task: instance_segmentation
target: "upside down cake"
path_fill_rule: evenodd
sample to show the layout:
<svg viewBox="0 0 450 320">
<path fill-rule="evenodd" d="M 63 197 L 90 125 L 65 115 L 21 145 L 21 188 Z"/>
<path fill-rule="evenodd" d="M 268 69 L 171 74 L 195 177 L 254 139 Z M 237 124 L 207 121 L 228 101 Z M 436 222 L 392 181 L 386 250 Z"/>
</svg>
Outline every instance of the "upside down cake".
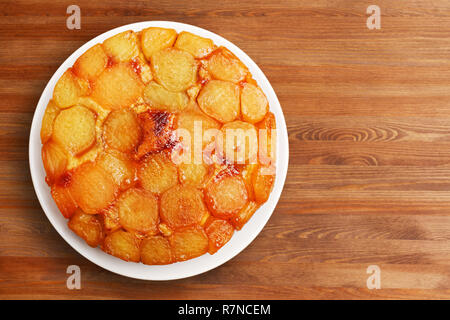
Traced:
<svg viewBox="0 0 450 320">
<path fill-rule="evenodd" d="M 122 32 L 87 50 L 58 80 L 42 121 L 41 135 L 43 163 L 53 199 L 68 222 L 69 228 L 93 247 L 99 247 L 106 252 L 123 260 L 150 264 L 166 264 L 191 259 L 207 253 L 213 254 L 228 242 L 236 230 L 240 230 L 262 204 L 268 200 L 275 178 L 275 117 L 269 110 L 267 98 L 244 64 L 225 47 L 217 47 L 212 40 L 186 32 L 178 33 L 171 29 L 152 27 L 138 32 L 130 31 Z"/>
</svg>

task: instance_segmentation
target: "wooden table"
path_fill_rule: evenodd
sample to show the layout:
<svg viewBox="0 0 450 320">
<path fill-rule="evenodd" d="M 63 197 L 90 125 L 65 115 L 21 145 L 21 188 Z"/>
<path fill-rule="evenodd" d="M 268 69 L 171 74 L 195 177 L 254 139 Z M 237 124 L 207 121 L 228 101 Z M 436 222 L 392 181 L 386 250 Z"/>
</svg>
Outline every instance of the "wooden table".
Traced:
<svg viewBox="0 0 450 320">
<path fill-rule="evenodd" d="M 66 9 L 70 1 L 3 1 L 0 7 L 0 298 L 88 299 L 107 298 L 181 299 L 238 298 L 275 299 L 450 298 L 450 2 L 445 0 L 374 1 L 381 9 L 381 30 L 369 30 L 366 25 L 368 1 L 299 0 L 277 1 L 136 1 L 77 1 L 82 15 L 81 30 L 67 30 L 66 25 Z M 287 181 L 278 206 L 268 224 L 254 242 L 238 256 L 217 269 L 189 279 L 167 282 L 148 282 L 129 279 L 101 269 L 78 254 L 58 235 L 45 216 L 34 193 L 28 166 L 28 140 L 31 121 L 39 97 L 47 82 L 60 64 L 76 49 L 95 36 L 115 27 L 144 20 L 171 20 L 197 25 L 224 36 L 248 53 L 267 75 L 279 97 L 287 122 L 290 136 L 290 163 Z M 82 273 L 82 290 L 66 289 L 66 267 L 73 264 L 80 265 Z M 368 290 L 366 269 L 375 264 L 381 269 L 381 289 Z"/>
</svg>

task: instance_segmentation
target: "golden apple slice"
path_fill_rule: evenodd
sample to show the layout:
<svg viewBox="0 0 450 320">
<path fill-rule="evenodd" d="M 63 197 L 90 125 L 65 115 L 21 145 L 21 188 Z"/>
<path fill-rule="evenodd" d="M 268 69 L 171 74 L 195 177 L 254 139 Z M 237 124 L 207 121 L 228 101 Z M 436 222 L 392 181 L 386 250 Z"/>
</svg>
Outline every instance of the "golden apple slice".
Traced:
<svg viewBox="0 0 450 320">
<path fill-rule="evenodd" d="M 140 242 L 138 238 L 132 233 L 121 230 L 118 230 L 108 235 L 104 240 L 102 249 L 107 253 L 126 261 L 139 262 L 140 260 Z"/>
<path fill-rule="evenodd" d="M 179 114 L 176 119 L 176 128 L 185 130 L 189 133 L 190 137 L 190 141 L 184 139 L 185 137 L 181 139 L 184 145 L 194 152 L 194 138 L 196 133 L 201 143 L 201 150 L 214 139 L 215 134 L 207 136 L 205 133 L 209 130 L 216 130 L 220 129 L 220 123 L 213 119 L 207 116 L 201 112 L 190 111 L 186 111 Z"/>
<path fill-rule="evenodd" d="M 175 232 L 169 237 L 169 241 L 176 261 L 182 261 L 194 258 L 204 254 L 208 251 L 209 244 L 208 239 L 205 233 L 201 227 L 198 226 L 180 230 Z"/>
<path fill-rule="evenodd" d="M 274 184 L 275 176 L 274 174 L 270 174 L 271 168 L 264 166 L 259 166 L 257 171 L 254 173 L 253 180 L 253 184 L 255 199 L 256 203 L 263 203 L 267 201 Z"/>
<path fill-rule="evenodd" d="M 198 164 L 192 163 L 181 163 L 178 167 L 179 178 L 181 183 L 185 185 L 188 185 L 196 187 L 201 187 L 205 180 L 208 174 L 208 167 L 202 163 Z"/>
<path fill-rule="evenodd" d="M 167 90 L 162 86 L 154 82 L 150 82 L 144 90 L 144 100 L 150 105 L 152 109 L 163 110 L 171 112 L 178 112 L 183 110 L 187 106 L 189 99 L 185 92 L 172 92 Z"/>
<path fill-rule="evenodd" d="M 96 44 L 96 45 L 87 50 L 85 53 L 78 58 L 74 65 L 74 72 L 78 77 L 83 78 L 87 80 L 94 81 L 105 69 L 108 63 L 108 57 L 103 49 L 102 44 Z"/>
<path fill-rule="evenodd" d="M 151 62 L 152 68 L 156 81 L 170 91 L 176 92 L 185 90 L 196 82 L 197 64 L 194 58 L 190 53 L 172 48 L 168 48 L 156 52 L 152 55 Z"/>
<path fill-rule="evenodd" d="M 52 140 L 50 140 L 43 145 L 42 150 L 42 154 L 43 164 L 47 175 L 46 179 L 49 184 L 53 184 L 65 171 L 67 166 L 68 161 L 67 159 L 68 155 L 62 147 L 58 144 Z"/>
<path fill-rule="evenodd" d="M 241 173 L 241 174 L 246 186 L 249 198 L 249 200 L 254 200 L 253 179 L 253 177 L 258 168 L 258 164 L 247 164 L 242 168 Z"/>
<path fill-rule="evenodd" d="M 41 129 L 40 134 L 41 138 L 41 142 L 44 143 L 48 141 L 52 135 L 53 131 L 53 127 L 54 121 L 58 114 L 59 114 L 60 110 L 54 102 L 55 101 L 51 100 L 50 101 L 47 106 L 43 117 Z"/>
<path fill-rule="evenodd" d="M 121 189 L 125 189 L 135 182 L 136 176 L 136 168 L 134 163 L 123 155 L 118 152 L 104 152 L 98 156 L 97 161 L 98 164 L 107 174 L 111 176 L 116 185 L 118 185 Z"/>
<path fill-rule="evenodd" d="M 128 107 L 135 103 L 142 94 L 144 86 L 140 78 L 129 64 L 118 63 L 114 65 L 103 72 L 93 84 L 93 89 L 91 95 L 92 98 L 103 107 L 111 110 Z"/>
<path fill-rule="evenodd" d="M 85 240 L 88 245 L 92 247 L 96 247 L 103 242 L 104 235 L 103 230 L 101 222 L 96 215 L 87 214 L 78 209 L 76 213 L 73 215 L 68 223 L 68 227 L 79 236 Z"/>
<path fill-rule="evenodd" d="M 143 188 L 148 191 L 159 194 L 164 192 L 170 188 L 178 183 L 178 174 L 176 166 L 172 162 L 169 157 L 161 153 L 151 155 L 146 158 L 138 170 L 138 177 L 141 183 Z"/>
<path fill-rule="evenodd" d="M 136 113 L 130 109 L 124 109 L 120 110 L 115 110 L 110 112 L 103 125 L 103 139 L 108 146 L 119 151 L 127 153 L 133 151 L 140 141 L 141 137 L 141 130 Z"/>
<path fill-rule="evenodd" d="M 100 216 L 102 220 L 104 229 L 105 232 L 109 234 L 121 228 L 122 227 L 119 221 L 119 218 L 117 205 L 114 204 L 109 206 L 101 212 Z"/>
<path fill-rule="evenodd" d="M 190 53 L 197 58 L 201 58 L 208 55 L 213 51 L 215 47 L 214 42 L 210 39 L 201 37 L 191 33 L 183 31 L 179 34 L 174 46 L 176 48 L 186 51 Z"/>
<path fill-rule="evenodd" d="M 161 219 L 172 228 L 177 228 L 200 223 L 201 219 L 208 212 L 203 201 L 203 195 L 201 191 L 193 187 L 188 186 L 177 185 L 165 191 L 161 197 L 161 210 L 160 208 Z"/>
<path fill-rule="evenodd" d="M 76 168 L 73 174 L 70 185 L 70 191 L 77 204 L 85 213 L 92 214 L 98 213 L 112 203 L 118 190 L 118 187 L 111 176 L 104 171 L 97 163 L 91 162 L 87 162 Z"/>
<path fill-rule="evenodd" d="M 76 106 L 62 110 L 55 119 L 53 129 L 53 139 L 74 155 L 76 155 L 85 151 L 91 147 L 96 142 L 96 129 L 95 131 L 96 118 L 95 114 L 89 109 L 82 106 Z"/>
<path fill-rule="evenodd" d="M 252 201 L 250 201 L 242 208 L 236 216 L 232 218 L 230 222 L 232 223 L 237 230 L 241 230 L 243 226 L 247 223 L 256 211 L 257 210 L 259 206 L 256 202 Z"/>
<path fill-rule="evenodd" d="M 171 47 L 176 40 L 177 34 L 175 30 L 155 27 L 149 27 L 151 28 L 144 29 L 141 34 L 141 44 L 143 52 L 147 60 L 150 61 L 152 55 L 156 52 L 163 49 Z"/>
<path fill-rule="evenodd" d="M 158 199 L 152 194 L 139 189 L 129 189 L 121 194 L 117 202 L 120 224 L 127 230 L 131 232 L 136 232 L 142 234 L 155 235 L 158 231 L 158 224 L 159 220 L 158 207 Z"/>
<path fill-rule="evenodd" d="M 202 111 L 208 115 L 223 123 L 235 120 L 240 115 L 240 107 L 239 86 L 227 81 L 215 80 L 210 80 L 203 88 L 200 92 L 197 100 Z"/>
<path fill-rule="evenodd" d="M 234 232 L 233 226 L 228 221 L 220 219 L 212 219 L 212 221 L 208 223 L 205 228 L 205 231 L 208 237 L 209 241 L 209 246 L 208 253 L 213 254 L 216 252 L 228 242 L 231 238 Z"/>
<path fill-rule="evenodd" d="M 232 53 L 224 47 L 221 47 L 211 54 L 211 55 L 208 59 L 207 66 L 208 70 L 212 75 L 216 79 L 229 81 L 237 83 L 245 79 L 248 72 L 247 67 Z"/>
<path fill-rule="evenodd" d="M 109 38 L 103 42 L 104 49 L 109 56 L 113 57 L 115 61 L 119 61 L 121 62 L 128 61 L 138 56 L 139 52 L 138 41 L 136 33 L 130 30 L 128 30 Z"/>
<path fill-rule="evenodd" d="M 258 140 L 257 136 L 258 134 L 256 129 L 252 124 L 238 120 L 237 121 L 226 123 L 221 129 L 221 134 L 216 137 L 216 146 L 218 153 L 222 158 L 226 159 L 228 163 L 239 164 L 252 164 L 257 163 L 258 153 Z"/>
<path fill-rule="evenodd" d="M 57 105 L 61 108 L 67 108 L 72 106 L 77 103 L 78 98 L 85 95 L 89 94 L 89 84 L 85 81 L 83 81 L 74 75 L 71 68 L 63 74 L 56 84 L 53 93 L 53 99 Z"/>
<path fill-rule="evenodd" d="M 258 157 L 259 161 L 262 165 L 269 166 L 274 166 L 276 161 L 276 142 L 277 137 L 276 128 L 276 122 L 274 114 L 270 112 L 268 112 L 262 121 L 256 124 L 259 132 L 259 148 Z"/>
<path fill-rule="evenodd" d="M 219 218 L 226 219 L 232 218 L 237 215 L 240 210 L 248 203 L 248 195 L 245 183 L 239 175 L 222 175 L 220 174 L 215 178 L 206 186 L 205 191 L 206 204 L 213 215 Z"/>
<path fill-rule="evenodd" d="M 69 188 L 63 185 L 54 184 L 51 189 L 51 193 L 54 200 L 58 208 L 65 218 L 70 218 L 75 212 L 78 206 L 71 193 Z"/>
<path fill-rule="evenodd" d="M 241 92 L 241 107 L 242 117 L 244 121 L 251 123 L 255 123 L 261 121 L 267 113 L 269 105 L 266 97 L 262 91 L 259 87 L 249 83 L 246 83 L 243 88 Z"/>
<path fill-rule="evenodd" d="M 144 239 L 141 244 L 141 259 L 142 263 L 149 265 L 163 265 L 172 263 L 173 261 L 171 250 L 169 242 L 165 237 L 159 236 L 151 236 Z"/>
</svg>

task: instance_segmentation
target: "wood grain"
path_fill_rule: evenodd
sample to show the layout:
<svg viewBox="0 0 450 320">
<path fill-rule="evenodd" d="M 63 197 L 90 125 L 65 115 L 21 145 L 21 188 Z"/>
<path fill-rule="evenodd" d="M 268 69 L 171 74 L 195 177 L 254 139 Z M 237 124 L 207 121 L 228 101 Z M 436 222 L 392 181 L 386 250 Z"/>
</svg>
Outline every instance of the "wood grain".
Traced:
<svg viewBox="0 0 450 320">
<path fill-rule="evenodd" d="M 450 2 L 443 0 L 377 1 L 382 13 L 382 30 L 371 31 L 366 28 L 366 1 L 300 0 L 274 1 L 188 1 L 78 1 L 82 15 L 82 30 L 68 30 L 65 26 L 67 1 L 3 0 L 0 4 L 0 298 L 93 299 L 212 299 L 450 299 Z M 97 35 L 117 26 L 145 20 L 171 20 L 197 25 L 217 33 L 232 41 L 253 58 L 270 80 L 280 100 L 288 125 L 290 148 L 290 163 L 287 181 L 281 199 L 270 221 L 255 241 L 239 255 L 219 268 L 192 278 L 168 282 L 148 282 L 125 278 L 103 270 L 82 257 L 65 243 L 46 218 L 34 194 L 28 167 L 28 137 L 34 109 L 47 82 L 58 67 L 74 50 Z M 66 267 L 72 264 L 80 265 L 82 272 L 82 290 L 66 289 Z M 381 290 L 369 290 L 366 285 L 368 265 L 378 265 L 381 269 Z"/>
</svg>

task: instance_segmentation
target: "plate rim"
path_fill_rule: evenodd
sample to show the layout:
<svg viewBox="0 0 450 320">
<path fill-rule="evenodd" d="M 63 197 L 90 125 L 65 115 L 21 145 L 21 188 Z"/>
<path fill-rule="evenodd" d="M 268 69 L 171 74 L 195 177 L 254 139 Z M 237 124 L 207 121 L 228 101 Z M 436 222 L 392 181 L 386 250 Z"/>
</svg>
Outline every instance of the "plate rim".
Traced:
<svg viewBox="0 0 450 320">
<path fill-rule="evenodd" d="M 198 275 L 216 268 L 233 258 L 253 242 L 265 226 L 275 210 L 286 180 L 289 158 L 289 143 L 286 123 L 282 109 L 273 87 L 261 69 L 245 52 L 228 40 L 217 34 L 199 27 L 179 22 L 157 20 L 155 21 L 143 21 L 120 26 L 102 33 L 89 40 L 68 56 L 53 74 L 42 92 L 35 109 L 30 130 L 28 154 L 30 170 L 34 191 L 43 210 L 53 227 L 59 234 L 74 250 L 93 263 L 106 270 L 124 276 L 137 279 L 159 281 L 182 279 Z M 270 109 L 276 116 L 277 128 L 277 170 L 274 186 L 268 201 L 261 206 L 242 230 L 248 229 L 247 225 L 253 220 L 253 228 L 251 232 L 247 230 L 243 237 L 246 243 L 238 243 L 232 248 L 233 240 L 239 231 L 235 232 L 231 240 L 223 248 L 213 255 L 206 254 L 194 259 L 161 266 L 149 266 L 141 263 L 127 262 L 107 254 L 98 248 L 91 248 L 75 234 L 71 231 L 67 232 L 67 220 L 62 215 L 51 197 L 49 202 L 50 189 L 42 177 L 43 165 L 41 155 L 41 147 L 40 132 L 43 114 L 48 103 L 52 96 L 54 85 L 64 71 L 71 67 L 78 57 L 92 46 L 114 35 L 127 30 L 140 31 L 149 27 L 173 28 L 178 32 L 186 31 L 212 39 L 216 45 L 223 45 L 236 55 L 249 69 L 255 79 L 268 97 Z M 263 216 L 257 222 L 254 218 L 256 214 Z M 64 227 L 59 224 L 62 217 L 66 223 Z M 52 213 L 55 209 L 59 217 Z M 38 161 L 35 154 L 39 154 Z M 169 272 L 168 269 L 176 269 Z M 259 212 L 264 209 L 263 213 Z"/>
</svg>

